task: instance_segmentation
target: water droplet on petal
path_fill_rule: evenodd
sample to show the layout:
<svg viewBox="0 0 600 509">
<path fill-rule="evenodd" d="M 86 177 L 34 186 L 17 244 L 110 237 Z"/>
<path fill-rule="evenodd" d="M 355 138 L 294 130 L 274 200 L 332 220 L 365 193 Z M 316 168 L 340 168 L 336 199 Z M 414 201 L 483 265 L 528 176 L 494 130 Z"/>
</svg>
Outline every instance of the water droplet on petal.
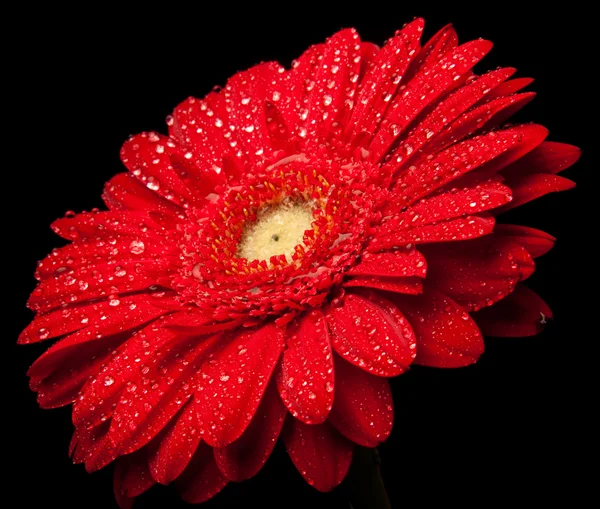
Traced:
<svg viewBox="0 0 600 509">
<path fill-rule="evenodd" d="M 139 254 L 143 253 L 145 249 L 145 243 L 141 241 L 135 240 L 130 243 L 130 252 L 133 254 Z"/>
</svg>

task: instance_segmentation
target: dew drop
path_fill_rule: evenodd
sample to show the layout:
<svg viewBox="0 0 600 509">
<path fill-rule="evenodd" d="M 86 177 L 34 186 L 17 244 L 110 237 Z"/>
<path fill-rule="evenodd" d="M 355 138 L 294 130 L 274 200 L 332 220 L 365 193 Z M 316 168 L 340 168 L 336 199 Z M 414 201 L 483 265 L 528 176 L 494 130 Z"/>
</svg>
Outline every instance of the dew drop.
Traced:
<svg viewBox="0 0 600 509">
<path fill-rule="evenodd" d="M 147 184 L 146 184 L 149 189 L 153 191 L 158 191 L 160 187 L 160 184 L 151 177 L 149 177 L 148 180 Z"/>
<path fill-rule="evenodd" d="M 129 247 L 132 254 L 139 254 L 143 253 L 145 249 L 145 243 L 141 241 L 135 240 L 131 242 Z"/>
</svg>

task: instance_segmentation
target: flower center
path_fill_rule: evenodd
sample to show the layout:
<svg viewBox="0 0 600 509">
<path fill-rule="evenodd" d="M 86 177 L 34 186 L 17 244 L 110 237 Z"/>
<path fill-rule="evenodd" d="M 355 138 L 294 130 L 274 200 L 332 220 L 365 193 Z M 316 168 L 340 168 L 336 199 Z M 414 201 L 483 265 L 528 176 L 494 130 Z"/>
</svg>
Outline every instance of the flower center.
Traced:
<svg viewBox="0 0 600 509">
<path fill-rule="evenodd" d="M 302 154 L 283 158 L 260 173 L 250 175 L 239 185 L 231 186 L 203 209 L 190 208 L 186 210 L 189 220 L 181 224 L 181 268 L 171 282 L 183 301 L 197 306 L 216 321 L 244 320 L 245 325 L 252 326 L 269 317 L 274 317 L 278 326 L 287 323 L 303 310 L 323 306 L 329 297 L 336 294 L 348 268 L 354 265 L 370 234 L 372 224 L 381 220 L 381 213 L 374 208 L 381 202 L 380 192 L 372 188 L 365 176 L 375 172 L 366 165 L 346 165 L 334 158 L 309 160 Z"/>
<path fill-rule="evenodd" d="M 305 231 L 312 229 L 313 211 L 309 203 L 287 202 L 285 201 L 279 204 L 262 207 L 257 214 L 256 221 L 245 225 L 243 233 L 238 245 L 236 254 L 237 258 L 245 258 L 250 261 L 255 260 L 268 260 L 273 256 L 284 255 L 290 263 L 297 246 L 301 245 L 307 247 L 303 241 Z"/>
</svg>

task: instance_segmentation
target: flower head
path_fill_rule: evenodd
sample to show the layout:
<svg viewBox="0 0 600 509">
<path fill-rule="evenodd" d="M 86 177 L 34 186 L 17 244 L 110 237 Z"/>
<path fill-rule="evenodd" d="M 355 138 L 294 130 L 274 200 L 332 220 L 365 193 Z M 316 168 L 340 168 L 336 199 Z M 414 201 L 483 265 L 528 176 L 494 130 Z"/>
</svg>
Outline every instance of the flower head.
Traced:
<svg viewBox="0 0 600 509">
<path fill-rule="evenodd" d="M 545 140 L 548 131 L 539 125 L 499 126 L 534 97 L 520 90 L 530 81 L 510 78 L 515 69 L 503 68 L 478 76 L 471 71 L 492 46 L 482 39 L 459 45 L 454 30 L 447 26 L 421 47 L 422 20 L 414 20 L 381 47 L 361 41 L 355 30 L 343 30 L 324 43 L 310 48 L 287 70 L 276 63 L 264 63 L 232 77 L 222 90 L 182 102 L 168 119 L 169 134 L 142 133 L 127 140 L 120 155 L 129 172 L 116 175 L 106 186 L 103 198 L 109 210 L 67 215 L 53 224 L 54 231 L 71 242 L 40 262 L 36 275 L 40 282 L 28 304 L 38 314 L 19 340 L 23 343 L 60 338 L 28 371 L 42 408 L 73 404 L 72 458 L 92 472 L 116 460 L 115 493 L 122 508 L 155 483 L 176 483 L 184 499 L 198 503 L 218 493 L 228 482 L 250 478 L 264 465 L 280 435 L 298 471 L 319 490 L 330 490 L 342 481 L 350 464 L 354 444 L 373 447 L 386 439 L 392 429 L 393 407 L 387 378 L 403 373 L 413 364 L 458 368 L 475 362 L 484 351 L 482 335 L 525 336 L 537 333 L 552 313 L 539 297 L 520 283 L 534 271 L 533 259 L 551 249 L 554 237 L 533 228 L 495 223 L 497 214 L 548 193 L 573 187 L 571 182 L 555 174 L 578 160 L 577 148 Z"/>
</svg>

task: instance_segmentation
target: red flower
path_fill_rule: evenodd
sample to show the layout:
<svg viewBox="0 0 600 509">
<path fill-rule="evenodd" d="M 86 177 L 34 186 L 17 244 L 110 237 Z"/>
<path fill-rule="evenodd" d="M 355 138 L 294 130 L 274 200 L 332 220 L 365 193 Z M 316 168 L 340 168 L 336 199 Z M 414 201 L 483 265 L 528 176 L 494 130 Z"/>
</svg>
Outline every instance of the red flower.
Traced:
<svg viewBox="0 0 600 509">
<path fill-rule="evenodd" d="M 386 378 L 404 373 L 412 363 L 437 367 L 461 367 L 475 362 L 484 350 L 482 335 L 509 336 L 535 335 L 552 313 L 543 301 L 520 283 L 534 271 L 533 259 L 551 249 L 554 238 L 538 230 L 494 222 L 500 212 L 574 184 L 555 174 L 577 161 L 578 148 L 545 140 L 548 131 L 539 125 L 498 126 L 533 98 L 534 93 L 520 91 L 531 80 L 510 78 L 515 69 L 499 69 L 479 76 L 470 71 L 492 46 L 480 39 L 459 46 L 454 30 L 447 26 L 421 48 L 422 20 L 415 20 L 381 47 L 362 42 L 354 30 L 342 30 L 325 43 L 312 47 L 288 70 L 269 62 L 233 76 L 223 90 L 180 104 L 168 120 L 169 136 L 147 132 L 128 139 L 120 155 L 129 172 L 116 175 L 107 185 L 103 196 L 109 210 L 67 216 L 54 222 L 53 230 L 70 242 L 40 262 L 36 275 L 40 282 L 28 304 L 38 315 L 20 337 L 21 344 L 62 337 L 28 371 L 42 408 L 73 404 L 72 458 L 92 472 L 116 460 L 115 491 L 120 507 L 130 507 L 134 498 L 156 483 L 176 483 L 185 501 L 198 502 L 211 498 L 229 482 L 251 478 L 263 466 L 280 434 L 295 465 L 309 483 L 326 492 L 341 482 L 349 467 L 354 443 L 372 447 L 386 439 L 393 424 L 392 398 Z"/>
</svg>

